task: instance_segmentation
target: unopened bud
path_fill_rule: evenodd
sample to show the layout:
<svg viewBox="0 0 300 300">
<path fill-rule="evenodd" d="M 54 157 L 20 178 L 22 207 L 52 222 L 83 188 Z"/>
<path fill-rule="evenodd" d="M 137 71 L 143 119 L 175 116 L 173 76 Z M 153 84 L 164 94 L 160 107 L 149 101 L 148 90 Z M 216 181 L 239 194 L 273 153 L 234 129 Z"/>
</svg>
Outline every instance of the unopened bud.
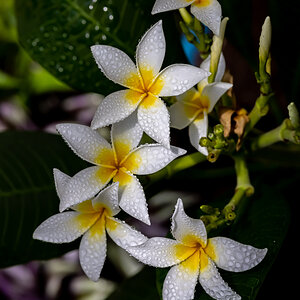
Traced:
<svg viewBox="0 0 300 300">
<path fill-rule="evenodd" d="M 215 135 L 219 136 L 223 136 L 224 130 L 224 128 L 222 124 L 218 124 L 215 126 L 214 127 L 213 131 Z"/>
<path fill-rule="evenodd" d="M 269 57 L 269 54 L 271 42 L 271 34 L 272 30 L 271 26 L 270 17 L 267 17 L 262 27 L 262 30 L 260 38 L 259 55 L 259 59 L 263 64 L 265 66 Z"/>
<path fill-rule="evenodd" d="M 208 138 L 204 137 L 201 137 L 200 141 L 199 142 L 200 146 L 205 147 L 209 147 L 211 143 L 211 142 Z"/>
</svg>

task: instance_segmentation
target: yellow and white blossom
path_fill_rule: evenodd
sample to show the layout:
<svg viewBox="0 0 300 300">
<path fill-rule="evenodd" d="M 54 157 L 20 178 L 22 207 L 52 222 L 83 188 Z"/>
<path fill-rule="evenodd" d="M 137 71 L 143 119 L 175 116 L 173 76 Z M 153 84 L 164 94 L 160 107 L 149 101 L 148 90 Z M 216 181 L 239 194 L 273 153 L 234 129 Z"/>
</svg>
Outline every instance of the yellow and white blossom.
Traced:
<svg viewBox="0 0 300 300">
<path fill-rule="evenodd" d="M 194 16 L 211 30 L 215 35 L 219 35 L 219 31 L 221 19 L 222 11 L 221 6 L 217 0 L 156 0 L 152 12 L 152 14 L 173 10 L 186 7 L 191 5 L 191 12 Z"/>
<path fill-rule="evenodd" d="M 144 132 L 156 141 L 168 148 L 170 147 L 170 133 L 169 114 L 164 102 L 159 98 L 162 96 L 175 96 L 183 93 L 209 75 L 210 73 L 194 66 L 182 64 L 174 64 L 160 71 L 165 54 L 166 44 L 162 26 L 162 21 L 159 21 L 144 34 L 137 47 L 136 54 L 136 66 L 127 54 L 116 48 L 105 45 L 96 45 L 91 47 L 92 53 L 99 67 L 107 78 L 127 88 L 128 89 L 115 92 L 107 96 L 101 103 L 98 108 L 92 121 L 91 128 L 96 129 L 102 127 L 121 121 L 137 110 L 138 122 Z"/>
<path fill-rule="evenodd" d="M 81 242 L 79 248 L 79 258 L 82 269 L 91 280 L 96 281 L 99 279 L 106 257 L 106 250 L 107 246 L 106 237 L 106 232 L 115 243 L 126 250 L 128 247 L 140 244 L 148 240 L 145 236 L 120 220 L 114 217 L 120 210 L 118 204 L 118 183 L 114 183 L 101 191 L 95 198 L 72 206 L 72 210 L 54 215 L 49 218 L 39 225 L 33 234 L 33 238 L 47 242 L 56 243 L 66 243 L 71 242 L 82 236 Z M 68 175 L 56 170 L 55 182 L 57 187 L 62 188 L 71 179 Z"/>
<path fill-rule="evenodd" d="M 129 247 L 131 255 L 146 264 L 156 267 L 168 267 L 172 266 L 165 279 L 163 286 L 163 300 L 189 300 L 194 298 L 195 287 L 198 279 L 203 288 L 212 298 L 220 300 L 227 299 L 237 300 L 242 298 L 237 293 L 233 291 L 221 277 L 216 267 L 229 271 L 236 272 L 240 272 L 248 270 L 260 263 L 267 253 L 267 249 L 260 249 L 239 243 L 231 239 L 224 237 L 216 237 L 208 239 L 204 223 L 199 219 L 193 219 L 186 215 L 181 199 L 178 199 L 172 219 L 171 233 L 176 240 L 160 237 L 150 238 L 146 242 L 134 247 Z"/>
<path fill-rule="evenodd" d="M 183 94 L 176 97 L 177 102 L 170 107 L 171 127 L 179 129 L 182 129 L 189 126 L 189 136 L 191 144 L 200 152 L 205 155 L 208 155 L 207 148 L 200 146 L 199 142 L 202 137 L 207 137 L 208 125 L 208 115 L 213 109 L 216 103 L 225 92 L 232 87 L 232 84 L 223 82 L 218 82 L 208 83 L 207 79 L 203 79 L 198 85 L 198 90 L 193 88 Z M 225 61 L 223 55 L 221 55 L 218 68 L 218 71 L 216 75 L 216 80 L 221 80 L 224 74 L 225 68 Z M 208 69 L 210 64 L 209 62 L 210 56 L 200 65 L 204 69 Z"/>
<path fill-rule="evenodd" d="M 112 180 L 119 183 L 120 207 L 130 215 L 150 225 L 150 223 L 145 195 L 142 187 L 138 179 L 134 174 L 143 175 L 154 173 L 161 169 L 174 159 L 181 155 L 185 154 L 185 150 L 172 146 L 168 149 L 160 144 L 146 144 L 138 146 L 140 142 L 143 132 L 137 121 L 136 113 L 133 114 L 124 120 L 112 125 L 111 132 L 111 145 L 96 131 L 87 126 L 75 124 L 61 124 L 57 125 L 57 130 L 75 153 L 83 159 L 93 164 L 94 166 L 89 167 L 77 173 L 61 187 L 57 187 L 57 191 L 61 199 L 60 208 L 60 212 L 74 205 L 80 203 L 93 197 Z"/>
</svg>

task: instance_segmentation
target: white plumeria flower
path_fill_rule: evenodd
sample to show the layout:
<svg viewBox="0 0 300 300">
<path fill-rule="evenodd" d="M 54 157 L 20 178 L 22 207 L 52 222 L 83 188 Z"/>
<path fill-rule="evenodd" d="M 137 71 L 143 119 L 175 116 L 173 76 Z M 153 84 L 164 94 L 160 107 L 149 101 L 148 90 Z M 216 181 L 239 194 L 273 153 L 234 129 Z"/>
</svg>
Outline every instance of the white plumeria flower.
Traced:
<svg viewBox="0 0 300 300">
<path fill-rule="evenodd" d="M 191 65 L 179 64 L 172 65 L 159 72 L 164 58 L 166 45 L 161 21 L 160 21 L 147 31 L 138 44 L 136 52 L 136 66 L 127 54 L 116 48 L 104 45 L 96 45 L 91 47 L 93 55 L 99 67 L 107 78 L 129 89 L 115 92 L 107 96 L 101 103 L 92 121 L 91 127 L 95 129 L 109 125 L 124 119 L 137 109 L 138 121 L 143 130 L 152 138 L 159 143 L 169 148 L 170 146 L 170 134 L 169 113 L 164 103 L 159 96 L 175 96 L 181 94 L 209 75 L 209 73 Z"/>
<path fill-rule="evenodd" d="M 200 146 L 199 142 L 202 137 L 207 137 L 208 127 L 208 115 L 213 109 L 216 103 L 225 92 L 232 87 L 232 84 L 223 82 L 208 83 L 207 79 L 203 79 L 198 85 L 198 89 L 192 88 L 183 94 L 176 97 L 177 102 L 169 108 L 171 119 L 171 127 L 179 129 L 182 129 L 189 126 L 189 136 L 191 144 L 201 153 L 207 156 L 208 154 L 207 148 Z M 216 80 L 220 80 L 223 76 L 225 68 L 225 60 L 222 54 L 216 76 Z M 201 65 L 202 68 L 209 68 L 209 56 Z"/>
<path fill-rule="evenodd" d="M 227 299 L 236 300 L 242 298 L 233 291 L 221 277 L 216 267 L 229 271 L 236 272 L 240 272 L 248 270 L 260 263 L 267 253 L 267 249 L 260 249 L 247 245 L 242 244 L 225 237 L 216 237 L 208 239 L 204 223 L 199 219 L 193 219 L 186 215 L 183 206 L 182 201 L 178 199 L 172 219 L 171 233 L 176 240 L 160 237 L 150 238 L 144 243 L 134 247 L 130 247 L 130 253 L 137 259 L 146 264 L 156 267 L 167 267 L 172 266 L 165 279 L 163 287 L 163 300 L 188 300 L 193 299 L 196 284 L 198 279 L 203 288 L 212 298 L 222 300 Z"/>
<path fill-rule="evenodd" d="M 211 30 L 215 35 L 219 35 L 219 31 L 220 27 L 222 11 L 221 6 L 217 0 L 156 0 L 152 12 L 152 14 L 173 10 L 186 7 L 191 5 L 191 12 L 194 16 Z"/>
<path fill-rule="evenodd" d="M 112 180 L 119 183 L 120 203 L 120 207 L 130 215 L 150 225 L 148 212 L 145 195 L 142 187 L 139 181 L 134 174 L 143 175 L 154 173 L 163 168 L 170 162 L 177 157 L 186 153 L 183 149 L 171 146 L 170 150 L 159 144 L 145 144 L 137 147 L 140 142 L 143 132 L 137 121 L 136 112 L 124 120 L 112 125 L 111 132 L 112 146 L 96 131 L 87 126 L 74 124 L 61 124 L 57 125 L 57 129 L 74 152 L 83 159 L 95 165 L 87 168 L 77 173 L 65 184 L 63 188 L 56 188 L 61 199 L 60 208 L 60 212 L 74 205 L 93 197 Z"/>
<path fill-rule="evenodd" d="M 98 280 L 106 258 L 106 250 L 107 246 L 106 237 L 106 232 L 117 245 L 125 249 L 132 246 L 144 243 L 148 238 L 128 225 L 118 219 L 113 217 L 120 211 L 118 204 L 118 183 L 114 183 L 103 190 L 95 198 L 76 205 L 72 207 L 72 211 L 63 212 L 52 216 L 39 225 L 33 234 L 33 238 L 47 242 L 56 243 L 68 243 L 73 241 L 83 235 L 79 248 L 79 258 L 82 269 L 89 278 L 94 281 Z M 56 186 L 62 187 L 67 182 L 71 180 L 69 176 L 59 171 L 56 171 Z"/>
</svg>

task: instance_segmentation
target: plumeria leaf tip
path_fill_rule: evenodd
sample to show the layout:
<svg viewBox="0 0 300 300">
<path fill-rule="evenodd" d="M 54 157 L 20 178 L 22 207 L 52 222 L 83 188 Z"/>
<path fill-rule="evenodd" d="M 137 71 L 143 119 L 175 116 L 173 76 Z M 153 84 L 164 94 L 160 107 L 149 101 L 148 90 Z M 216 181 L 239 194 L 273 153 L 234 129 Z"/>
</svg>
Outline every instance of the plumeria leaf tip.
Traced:
<svg viewBox="0 0 300 300">
<path fill-rule="evenodd" d="M 194 66 L 182 64 L 174 64 L 160 71 L 166 51 L 166 44 L 161 20 L 148 30 L 141 39 L 137 46 L 136 53 L 136 64 L 131 60 L 129 56 L 119 49 L 110 46 L 102 45 L 97 45 L 90 47 L 95 60 L 100 69 L 107 78 L 121 85 L 127 89 L 115 92 L 105 97 L 99 106 L 91 123 L 91 127 L 95 129 L 119 122 L 127 117 L 137 110 L 137 121 L 145 133 L 157 142 L 170 149 L 170 119 L 168 111 L 164 103 L 160 97 L 165 96 L 175 96 L 183 93 L 203 79 L 209 76 L 208 72 Z"/>
<path fill-rule="evenodd" d="M 267 253 L 267 249 L 259 249 L 249 245 L 245 245 L 228 238 L 222 237 L 207 238 L 207 234 L 203 222 L 199 219 L 193 219 L 186 215 L 181 199 L 178 199 L 172 219 L 171 232 L 175 239 L 161 238 L 156 237 L 148 239 L 144 244 L 129 248 L 129 253 L 142 262 L 149 265 L 157 267 L 162 267 L 171 266 L 163 285 L 163 300 L 186 300 L 193 299 L 196 283 L 199 281 L 206 293 L 216 300 L 228 299 L 242 299 L 239 295 L 231 289 L 218 272 L 217 267 L 228 271 L 237 272 L 246 271 L 254 267 L 261 262 Z"/>
</svg>

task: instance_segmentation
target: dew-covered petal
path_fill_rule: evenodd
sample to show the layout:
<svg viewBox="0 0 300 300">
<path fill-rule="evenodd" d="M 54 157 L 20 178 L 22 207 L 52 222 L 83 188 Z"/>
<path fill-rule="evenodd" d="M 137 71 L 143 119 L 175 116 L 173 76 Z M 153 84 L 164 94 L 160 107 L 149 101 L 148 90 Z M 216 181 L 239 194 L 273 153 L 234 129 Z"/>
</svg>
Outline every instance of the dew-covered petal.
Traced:
<svg viewBox="0 0 300 300">
<path fill-rule="evenodd" d="M 167 274 L 163 286 L 163 290 L 162 292 L 164 300 L 189 300 L 194 299 L 195 288 L 199 274 L 199 266 L 200 260 L 199 255 L 199 251 L 196 251 L 193 255 L 184 261 L 179 264 L 172 267 Z"/>
<path fill-rule="evenodd" d="M 189 0 L 191 1 L 185 0 L 167 0 L 169 1 L 163 0 L 156 0 L 151 13 L 154 14 L 167 11 L 174 10 L 181 8 L 186 7 L 191 4 L 194 0 Z"/>
<path fill-rule="evenodd" d="M 160 99 L 152 95 L 150 95 L 144 99 L 140 106 L 138 108 L 138 121 L 140 125 L 144 132 L 152 138 L 152 139 L 168 148 L 170 147 L 170 120 L 169 113 L 163 101 Z"/>
<path fill-rule="evenodd" d="M 119 213 L 120 209 L 118 203 L 118 187 L 119 183 L 117 182 L 108 186 L 102 190 L 100 192 L 92 201 L 92 205 L 94 209 L 94 210 L 98 211 L 102 208 L 104 208 L 108 211 L 106 213 L 111 216 L 113 216 Z"/>
<path fill-rule="evenodd" d="M 206 99 L 208 99 L 208 105 L 209 105 L 208 109 L 208 113 L 210 113 L 213 109 L 215 105 L 222 95 L 226 93 L 232 86 L 232 84 L 223 82 L 213 82 L 215 83 L 208 84 L 204 87 L 202 92 L 201 97 L 203 97 Z"/>
<path fill-rule="evenodd" d="M 64 191 L 67 183 L 70 179 L 71 177 L 66 174 L 55 168 L 54 167 L 53 172 L 55 185 L 58 196 L 60 198 Z"/>
<path fill-rule="evenodd" d="M 58 124 L 56 127 L 57 131 L 61 134 L 63 138 L 74 152 L 80 157 L 85 160 L 92 163 L 96 163 L 96 158 L 102 150 L 112 149 L 110 145 L 98 132 L 93 130 L 89 127 L 84 125 L 76 124 L 72 124 L 66 123 L 64 124 Z"/>
<path fill-rule="evenodd" d="M 112 93 L 105 97 L 98 107 L 96 112 L 91 123 L 91 128 L 95 129 L 107 126 L 120 121 L 124 119 L 134 112 L 140 102 L 144 97 L 142 93 L 127 89 L 129 90 L 123 90 Z"/>
<path fill-rule="evenodd" d="M 211 30 L 215 35 L 219 35 L 221 19 L 222 11 L 221 6 L 217 0 L 210 0 L 210 2 L 208 5 L 196 4 L 192 4 L 191 9 L 191 13 L 199 20 Z"/>
<path fill-rule="evenodd" d="M 134 247 L 130 247 L 129 250 L 131 255 L 143 263 L 151 266 L 158 267 L 167 267 L 175 265 L 179 263 L 189 257 L 195 252 L 195 248 L 188 247 L 181 244 L 177 241 L 171 239 L 160 237 L 149 238 L 145 243 Z"/>
<path fill-rule="evenodd" d="M 224 56 L 222 52 L 221 53 L 220 58 L 219 60 L 217 72 L 215 78 L 215 82 L 219 82 L 223 80 L 222 79 L 224 75 L 226 67 L 225 57 Z M 208 71 L 210 70 L 210 63 L 211 55 L 210 55 L 201 63 L 200 67 L 205 70 Z"/>
<path fill-rule="evenodd" d="M 187 105 L 181 102 L 178 101 L 172 105 L 169 109 L 170 117 L 170 126 L 173 128 L 180 129 L 180 130 L 188 126 L 195 118 L 199 110 L 195 107 Z"/>
<path fill-rule="evenodd" d="M 111 217 L 106 217 L 106 230 L 109 235 L 114 242 L 119 246 L 124 249 L 129 251 L 130 252 L 129 248 L 135 246 L 140 245 L 148 240 L 148 238 L 140 232 L 136 230 L 132 227 L 127 224 L 123 221 L 120 221 L 119 219 Z"/>
<path fill-rule="evenodd" d="M 113 175 L 114 170 L 109 168 L 95 166 L 87 168 L 81 171 L 76 174 L 71 178 L 66 186 L 65 190 L 61 197 L 61 200 L 59 210 L 62 211 L 74 205 L 82 202 L 92 198 L 109 182 Z"/>
<path fill-rule="evenodd" d="M 254 267 L 261 262 L 267 253 L 267 249 L 259 249 L 249 245 L 242 244 L 231 239 L 224 237 L 216 237 L 208 240 L 209 253 L 212 253 L 211 258 L 213 259 L 217 266 L 225 270 L 235 272 L 240 272 L 248 270 Z"/>
<path fill-rule="evenodd" d="M 33 234 L 33 238 L 47 242 L 56 243 L 66 243 L 71 242 L 78 238 L 92 226 L 98 218 L 99 214 L 83 214 L 78 212 L 70 211 L 68 212 L 60 213 L 52 216 L 46 220 L 41 224 L 37 227 Z"/>
<path fill-rule="evenodd" d="M 80 263 L 82 268 L 85 273 L 91 280 L 96 281 L 99 279 L 106 257 L 106 248 L 107 242 L 106 244 L 105 224 L 104 215 L 83 235 L 80 245 L 79 250 L 79 257 Z"/>
<path fill-rule="evenodd" d="M 97 64 L 100 69 L 104 74 L 107 78 L 118 84 L 122 85 L 129 88 L 140 88 L 140 81 L 137 69 L 134 63 L 127 54 L 120 50 L 114 47 L 106 45 L 95 45 L 91 47 L 92 53 Z"/>
<path fill-rule="evenodd" d="M 123 165 L 125 167 L 133 173 L 139 175 L 145 175 L 154 173 L 160 170 L 170 163 L 171 161 L 180 156 L 185 154 L 186 150 L 177 147 L 171 146 L 169 150 L 165 147 L 158 144 L 146 144 L 139 147 L 130 154 L 126 160 Z"/>
<path fill-rule="evenodd" d="M 148 211 L 145 194 L 144 193 L 143 188 L 138 179 L 133 175 L 128 172 L 119 172 L 119 174 L 113 179 L 117 181 L 119 177 L 123 177 L 120 182 L 119 189 L 120 199 L 119 206 L 127 213 L 137 219 L 149 225 L 150 225 L 150 221 Z M 124 176 L 126 176 L 126 180 L 124 180 Z"/>
<path fill-rule="evenodd" d="M 156 81 L 162 86 L 158 95 L 161 96 L 176 96 L 181 94 L 185 92 L 191 88 L 204 78 L 208 77 L 210 73 L 200 68 L 194 66 L 183 64 L 175 64 L 168 67 L 161 71 L 157 77 Z"/>
<path fill-rule="evenodd" d="M 94 208 L 93 209 L 92 200 L 90 199 L 88 200 L 87 200 L 78 204 L 72 206 L 71 209 L 82 213 L 94 213 L 96 212 Z"/>
<path fill-rule="evenodd" d="M 191 144 L 202 154 L 207 156 L 208 154 L 207 148 L 205 147 L 200 146 L 199 142 L 201 138 L 201 137 L 205 137 L 207 136 L 208 126 L 208 117 L 206 112 L 204 110 L 203 114 L 195 119 L 190 125 L 189 128 L 189 136 Z"/>
<path fill-rule="evenodd" d="M 207 240 L 207 235 L 205 226 L 203 222 L 199 219 L 195 219 L 191 218 L 185 213 L 182 201 L 181 199 L 178 199 L 172 218 L 171 232 L 175 239 L 181 242 L 185 245 L 193 247 L 199 245 L 199 244 L 203 247 L 205 247 Z"/>
<path fill-rule="evenodd" d="M 217 300 L 222 300 L 226 299 L 235 300 L 239 300 L 242 298 L 235 292 L 234 292 L 222 278 L 212 260 L 202 251 L 201 252 L 200 273 L 199 277 L 199 281 L 205 292 L 213 298 Z"/>
<path fill-rule="evenodd" d="M 146 87 L 147 87 L 156 76 L 159 72 L 165 55 L 166 46 L 165 39 L 162 26 L 162 21 L 159 21 L 148 30 L 144 35 L 140 41 L 137 47 L 136 55 L 137 65 Z"/>
<path fill-rule="evenodd" d="M 143 135 L 143 131 L 137 120 L 137 113 L 136 111 L 128 117 L 122 121 L 119 122 L 112 125 L 111 136 L 113 147 L 116 153 L 119 162 L 121 162 L 129 153 L 132 149 L 138 146 Z"/>
</svg>

